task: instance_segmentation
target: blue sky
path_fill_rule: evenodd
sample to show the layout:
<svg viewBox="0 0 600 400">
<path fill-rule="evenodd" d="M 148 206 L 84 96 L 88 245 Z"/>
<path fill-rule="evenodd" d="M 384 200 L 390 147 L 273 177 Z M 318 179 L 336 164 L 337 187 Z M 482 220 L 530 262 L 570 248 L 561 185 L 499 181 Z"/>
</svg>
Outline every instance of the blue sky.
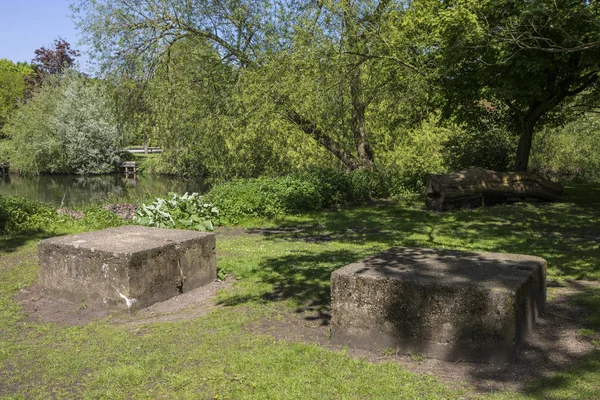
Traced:
<svg viewBox="0 0 600 400">
<path fill-rule="evenodd" d="M 0 0 L 0 58 L 5 58 L 15 62 L 20 61 L 30 62 L 34 56 L 34 50 L 39 48 L 52 46 L 54 40 L 60 37 L 70 43 L 71 47 L 81 51 L 83 56 L 79 58 L 80 69 L 86 70 L 86 62 L 87 58 L 84 53 L 86 48 L 78 44 L 80 39 L 69 9 L 69 0 Z"/>
</svg>

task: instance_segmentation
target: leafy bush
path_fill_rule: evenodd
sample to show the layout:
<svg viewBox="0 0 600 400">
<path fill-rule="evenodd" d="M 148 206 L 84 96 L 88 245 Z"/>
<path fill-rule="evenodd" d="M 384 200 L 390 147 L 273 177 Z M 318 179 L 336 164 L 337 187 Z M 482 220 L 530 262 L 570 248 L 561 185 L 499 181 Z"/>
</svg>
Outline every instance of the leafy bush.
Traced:
<svg viewBox="0 0 600 400">
<path fill-rule="evenodd" d="M 0 234 L 7 233 L 15 233 L 25 231 L 38 231 L 43 229 L 51 223 L 56 217 L 54 210 L 50 207 L 39 202 L 34 201 L 18 197 L 8 196 L 0 196 Z"/>
<path fill-rule="evenodd" d="M 561 128 L 555 129 L 547 128 L 540 132 L 534 139 L 531 160 L 531 166 L 533 170 L 552 177 L 567 181 L 594 182 L 600 181 L 600 117 L 594 114 L 587 114 Z"/>
<path fill-rule="evenodd" d="M 255 179 L 239 179 L 214 186 L 207 196 L 220 210 L 222 221 L 229 223 L 236 223 L 245 218 L 252 217 L 274 217 L 274 216 L 328 208 L 357 201 L 363 201 L 369 199 L 387 197 L 391 192 L 387 177 L 381 173 L 370 171 L 343 172 L 331 169 L 312 169 L 280 177 L 263 177 Z"/>
<path fill-rule="evenodd" d="M 289 176 L 278 178 L 263 177 L 255 179 L 239 179 L 217 185 L 206 195 L 218 207 L 222 214 L 223 220 L 232 223 L 238 222 L 241 218 L 252 217 L 271 217 L 282 214 L 298 212 L 304 210 L 319 209 L 322 205 L 322 197 L 313 184 L 296 176 Z"/>
<path fill-rule="evenodd" d="M 207 202 L 198 193 L 186 194 L 180 196 L 174 193 L 169 193 L 169 197 L 165 198 L 157 198 L 153 203 L 147 204 L 142 204 L 137 210 L 134 220 L 137 224 L 162 228 L 190 229 L 201 231 L 213 230 L 213 222 L 219 217 L 219 211 L 214 205 Z"/>
<path fill-rule="evenodd" d="M 450 137 L 445 147 L 445 163 L 449 170 L 453 171 L 469 169 L 475 167 L 480 167 L 497 171 L 508 171 L 512 166 L 516 149 L 515 145 L 516 141 L 514 136 L 506 129 L 494 129 L 478 131 L 473 129 L 457 131 Z"/>
<path fill-rule="evenodd" d="M 460 126 L 443 121 L 438 113 L 432 113 L 418 125 L 409 130 L 396 132 L 385 141 L 377 144 L 380 155 L 378 162 L 380 167 L 379 177 L 382 181 L 381 186 L 387 189 L 388 195 L 395 196 L 418 192 L 422 192 L 426 179 L 430 174 L 443 172 L 446 170 L 444 162 L 444 147 L 449 137 L 461 130 Z"/>
<path fill-rule="evenodd" d="M 320 199 L 314 208 L 330 208 L 336 205 L 347 203 L 353 196 L 352 182 L 348 173 L 333 169 L 319 168 L 315 168 L 304 171 L 295 173 L 291 175 L 294 178 L 311 184 L 317 192 Z"/>
<path fill-rule="evenodd" d="M 124 220 L 115 213 L 104 209 L 98 205 L 89 205 L 91 206 L 84 207 L 82 211 L 84 216 L 81 220 L 75 222 L 86 230 L 98 230 L 121 226 L 128 223 L 128 222 Z"/>
</svg>

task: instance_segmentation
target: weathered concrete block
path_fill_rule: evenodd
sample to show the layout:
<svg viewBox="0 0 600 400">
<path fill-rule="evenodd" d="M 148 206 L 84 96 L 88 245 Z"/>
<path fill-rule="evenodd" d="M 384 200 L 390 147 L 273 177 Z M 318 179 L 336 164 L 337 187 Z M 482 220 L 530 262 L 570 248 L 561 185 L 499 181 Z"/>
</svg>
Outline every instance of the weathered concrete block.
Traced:
<svg viewBox="0 0 600 400">
<path fill-rule="evenodd" d="M 39 259 L 39 282 L 41 286 L 55 295 L 77 302 L 85 301 L 87 305 L 130 310 L 139 309 L 207 284 L 216 279 L 215 237 L 213 233 L 152 228 L 137 226 L 125 226 L 103 230 L 42 240 L 38 245 Z"/>
<path fill-rule="evenodd" d="M 440 359 L 474 361 L 510 361 L 516 357 L 519 349 L 545 304 L 546 292 L 545 276 L 546 262 L 542 258 L 523 255 L 469 252 L 397 247 L 334 271 L 331 277 L 332 319 L 332 339 L 334 343 L 376 350 L 393 348 L 405 353 L 417 353 Z"/>
</svg>

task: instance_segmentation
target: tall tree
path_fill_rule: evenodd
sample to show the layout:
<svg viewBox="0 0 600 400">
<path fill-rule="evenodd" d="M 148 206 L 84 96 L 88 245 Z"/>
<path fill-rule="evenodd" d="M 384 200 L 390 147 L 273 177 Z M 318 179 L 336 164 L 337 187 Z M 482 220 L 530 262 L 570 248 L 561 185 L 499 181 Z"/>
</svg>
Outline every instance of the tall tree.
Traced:
<svg viewBox="0 0 600 400">
<path fill-rule="evenodd" d="M 454 0 L 441 2 L 436 0 L 417 0 L 413 6 L 429 23 L 432 34 L 428 51 L 435 55 L 440 66 L 440 81 L 444 89 L 449 108 L 463 114 L 482 102 L 492 103 L 493 109 L 507 111 L 511 126 L 519 136 L 514 167 L 515 171 L 527 171 L 534 133 L 538 125 L 548 120 L 552 113 L 561 110 L 573 97 L 590 90 L 596 90 L 600 71 L 600 2 L 584 0 Z"/>
<path fill-rule="evenodd" d="M 193 38 L 208 42 L 219 54 L 223 63 L 228 64 L 236 71 L 238 86 L 272 110 L 272 118 L 283 118 L 290 128 L 297 129 L 314 140 L 349 169 L 372 168 L 375 159 L 370 141 L 368 117 L 370 106 L 382 88 L 390 83 L 389 76 L 369 74 L 382 63 L 390 61 L 372 51 L 385 48 L 374 44 L 393 11 L 400 12 L 400 2 L 384 0 L 306 1 L 285 0 L 277 1 L 226 0 L 164 1 L 94 0 L 80 3 L 75 9 L 81 19 L 81 27 L 93 46 L 105 60 L 105 64 L 114 67 L 125 62 L 152 63 L 160 59 L 178 42 Z M 380 68 L 380 72 L 393 73 Z M 331 114 L 340 117 L 335 121 Z"/>
<path fill-rule="evenodd" d="M 12 168 L 26 173 L 37 173 L 41 172 L 86 174 L 111 172 L 117 159 L 122 137 L 112 102 L 104 84 L 85 77 L 73 70 L 66 70 L 59 74 L 50 75 L 30 100 L 19 109 L 4 130 L 11 139 L 6 141 L 4 148 L 8 150 Z"/>
<path fill-rule="evenodd" d="M 34 51 L 35 56 L 31 63 L 34 65 L 45 74 L 60 74 L 63 70 L 74 67 L 75 57 L 81 56 L 79 50 L 72 49 L 70 44 L 65 39 L 60 38 L 55 40 L 54 39 L 53 48 L 48 48 L 42 47 Z"/>
</svg>

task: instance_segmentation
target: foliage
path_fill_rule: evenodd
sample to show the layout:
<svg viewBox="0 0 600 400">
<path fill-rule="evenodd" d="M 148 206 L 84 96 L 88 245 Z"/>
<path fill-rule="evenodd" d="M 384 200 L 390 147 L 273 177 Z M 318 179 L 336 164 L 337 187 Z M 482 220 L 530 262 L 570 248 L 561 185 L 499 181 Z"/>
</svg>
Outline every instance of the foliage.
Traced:
<svg viewBox="0 0 600 400">
<path fill-rule="evenodd" d="M 197 193 L 178 195 L 170 192 L 167 198 L 157 198 L 153 203 L 147 204 L 142 204 L 137 210 L 134 220 L 137 224 L 162 228 L 189 229 L 201 231 L 212 231 L 214 226 L 213 223 L 219 216 L 219 209 L 210 203 Z"/>
<path fill-rule="evenodd" d="M 53 48 L 42 47 L 34 51 L 35 56 L 31 63 L 35 66 L 36 71 L 42 78 L 48 74 L 60 74 L 67 69 L 72 68 L 75 62 L 75 57 L 80 57 L 80 51 L 73 49 L 72 50 L 70 45 L 65 39 L 60 38 L 54 40 Z"/>
<path fill-rule="evenodd" d="M 514 135 L 500 127 L 483 131 L 479 131 L 472 129 L 465 129 L 456 131 L 448 140 L 445 145 L 444 156 L 444 163 L 449 171 L 456 171 L 479 167 L 497 171 L 507 171 L 511 170 L 514 159 L 515 144 Z"/>
<path fill-rule="evenodd" d="M 592 182 L 600 180 L 600 118 L 595 114 L 587 114 L 561 128 L 547 128 L 541 131 L 537 141 L 533 148 L 532 155 L 532 164 L 533 169 L 551 177 L 572 180 Z"/>
<path fill-rule="evenodd" d="M 322 204 L 322 200 L 314 185 L 309 182 L 290 176 L 279 178 L 273 178 L 263 177 L 255 179 L 238 179 L 214 186 L 206 196 L 219 208 L 221 215 L 221 220 L 227 223 L 235 223 L 242 219 L 250 217 L 271 217 L 284 214 L 297 212 L 301 210 L 312 209 L 319 209 Z"/>
<path fill-rule="evenodd" d="M 387 181 L 393 195 L 398 195 L 408 192 L 422 192 L 427 178 L 431 174 L 446 171 L 445 146 L 449 138 L 460 134 L 462 128 L 457 125 L 443 122 L 438 114 L 430 114 L 427 119 L 422 120 L 419 125 L 405 132 L 388 137 L 382 144 L 388 148 L 388 152 L 382 154 L 380 166 Z"/>
<path fill-rule="evenodd" d="M 119 122 L 133 138 L 155 141 L 165 150 L 161 158 L 152 161 L 154 170 L 171 174 L 201 176 L 214 182 L 231 179 L 288 174 L 316 167 L 372 170 L 393 180 L 398 192 L 419 189 L 428 174 L 474 166 L 506 170 L 511 156 L 515 169 L 527 169 L 534 134 L 545 126 L 554 127 L 573 118 L 574 103 L 584 110 L 597 103 L 600 27 L 597 2 L 578 0 L 553 1 L 459 0 L 448 1 L 422 0 L 407 2 L 397 0 L 319 1 L 315 2 L 230 0 L 220 1 L 150 1 L 97 0 L 76 2 L 73 8 L 84 34 L 103 70 L 116 86 L 113 96 L 119 105 Z"/>
<path fill-rule="evenodd" d="M 55 216 L 54 210 L 50 207 L 38 202 L 18 197 L 0 195 L 0 234 L 12 234 L 29 231 L 35 232 L 47 228 L 49 224 Z"/>
<path fill-rule="evenodd" d="M 24 99 L 27 86 L 27 78 L 33 71 L 31 67 L 24 63 L 14 63 L 6 59 L 0 59 L 0 139 L 2 139 L 2 128 L 14 113 L 22 100 Z M 0 162 L 6 161 L 2 159 L 2 153 L 0 153 Z"/>
<path fill-rule="evenodd" d="M 0 196 L 0 234 L 16 235 L 39 232 L 53 233 L 57 229 L 70 225 L 72 229 L 81 230 L 97 230 L 124 225 L 125 222 L 114 213 L 103 209 L 98 205 L 91 205 L 81 208 L 84 217 L 79 220 L 73 220 L 69 215 L 59 215 L 54 208 L 46 204 L 36 201 L 14 196 Z"/>
<path fill-rule="evenodd" d="M 135 79 L 145 95 L 138 130 L 151 130 L 146 115 L 155 122 L 167 164 L 177 173 L 217 176 L 221 179 L 287 172 L 317 166 L 372 169 L 378 159 L 372 145 L 376 136 L 395 128 L 398 122 L 412 124 L 427 109 L 427 68 L 420 64 L 421 58 L 411 48 L 414 38 L 402 31 L 403 5 L 399 2 L 348 1 L 299 3 L 294 1 L 271 2 L 241 1 L 212 2 L 152 1 L 132 4 L 118 0 L 78 2 L 74 8 L 83 32 L 106 68 L 120 73 L 128 86 Z M 213 23 L 219 26 L 217 33 L 208 29 Z"/>
<path fill-rule="evenodd" d="M 121 135 L 110 99 L 103 85 L 88 79 L 69 69 L 65 74 L 48 77 L 41 88 L 32 99 L 20 108 L 14 117 L 4 129 L 4 133 L 11 138 L 3 144 L 9 154 L 12 168 L 25 173 L 38 173 L 42 172 L 87 174 L 112 171 L 119 156 Z"/>
<path fill-rule="evenodd" d="M 414 3 L 412 9 L 417 20 L 424 21 L 421 28 L 431 30 L 429 44 L 422 50 L 429 52 L 439 67 L 438 80 L 448 111 L 465 118 L 483 102 L 491 102 L 491 109 L 508 115 L 505 127 L 519 135 L 515 164 L 515 170 L 527 170 L 534 131 L 538 123 L 550 123 L 555 116 L 569 117 L 562 109 L 575 96 L 595 86 L 598 79 L 600 55 L 600 30 L 599 3 L 582 0 L 568 0 L 557 2 L 553 0 L 518 1 L 492 0 L 479 1 L 461 0 L 442 2 L 435 0 L 421 0 Z"/>
<path fill-rule="evenodd" d="M 248 218 L 267 218 L 326 208 L 330 208 L 354 202 L 387 197 L 393 194 L 398 194 L 393 186 L 393 181 L 387 176 L 382 173 L 374 171 L 360 170 L 348 172 L 331 169 L 315 168 L 277 177 L 262 177 L 254 179 L 239 179 L 215 185 L 206 196 L 221 210 L 221 221 L 227 224 L 235 223 Z"/>
</svg>

